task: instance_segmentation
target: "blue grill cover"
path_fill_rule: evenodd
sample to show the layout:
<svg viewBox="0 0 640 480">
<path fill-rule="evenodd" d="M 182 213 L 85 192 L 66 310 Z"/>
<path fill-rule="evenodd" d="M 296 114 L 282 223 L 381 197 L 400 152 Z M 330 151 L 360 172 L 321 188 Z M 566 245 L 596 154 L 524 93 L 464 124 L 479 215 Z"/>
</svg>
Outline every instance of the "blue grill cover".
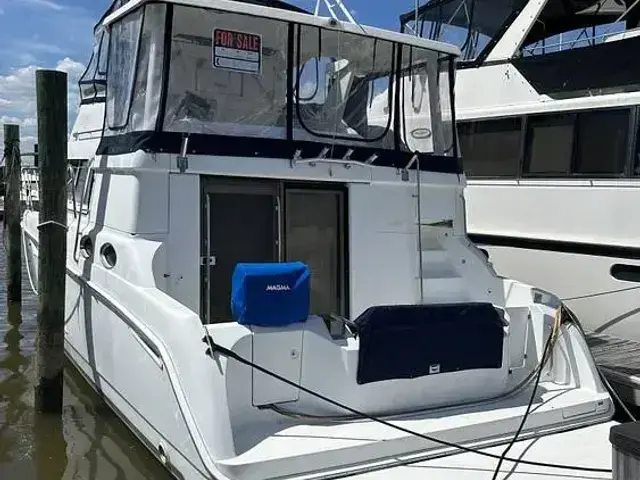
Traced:
<svg viewBox="0 0 640 480">
<path fill-rule="evenodd" d="M 282 326 L 305 321 L 309 317 L 310 303 L 310 273 L 308 268 L 304 263 L 298 262 L 291 263 L 266 263 L 254 264 L 246 263 L 237 265 L 232 278 L 231 303 L 231 311 L 236 321 L 243 325 L 270 326 Z"/>
</svg>

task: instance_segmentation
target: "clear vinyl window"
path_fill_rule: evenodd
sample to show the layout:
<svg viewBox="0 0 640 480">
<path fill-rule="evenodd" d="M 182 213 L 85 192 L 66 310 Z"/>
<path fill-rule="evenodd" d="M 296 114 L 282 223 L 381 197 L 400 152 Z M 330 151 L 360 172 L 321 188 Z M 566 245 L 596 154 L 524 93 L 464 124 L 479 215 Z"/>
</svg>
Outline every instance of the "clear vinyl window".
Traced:
<svg viewBox="0 0 640 480">
<path fill-rule="evenodd" d="M 102 68 L 108 68 L 107 97 L 105 133 L 109 135 L 139 131 L 155 131 L 159 113 L 163 79 L 164 37 L 166 10 L 165 4 L 153 3 L 134 11 L 114 25 L 112 31 L 108 66 L 100 61 L 96 65 L 98 73 Z"/>
<path fill-rule="evenodd" d="M 287 66 L 288 24 L 280 21 L 197 8 L 182 7 L 174 9 L 173 28 L 171 42 L 171 62 L 164 127 L 167 131 L 281 138 L 286 138 Z"/>
<path fill-rule="evenodd" d="M 109 66 L 109 80 L 107 86 L 107 94 L 106 117 L 108 127 L 112 129 L 122 128 L 127 125 L 132 98 L 133 85 L 136 71 L 135 67 L 138 54 L 139 41 L 143 18 L 144 9 L 138 9 L 122 19 L 113 25 L 110 43 Z"/>
<path fill-rule="evenodd" d="M 335 30 L 325 30 L 315 27 L 301 25 L 298 31 L 296 47 L 296 78 L 294 128 L 294 138 L 316 137 L 334 139 L 347 139 L 371 143 L 393 149 L 394 141 L 391 129 L 392 107 L 392 87 L 395 69 L 395 45 L 391 42 Z"/>
</svg>

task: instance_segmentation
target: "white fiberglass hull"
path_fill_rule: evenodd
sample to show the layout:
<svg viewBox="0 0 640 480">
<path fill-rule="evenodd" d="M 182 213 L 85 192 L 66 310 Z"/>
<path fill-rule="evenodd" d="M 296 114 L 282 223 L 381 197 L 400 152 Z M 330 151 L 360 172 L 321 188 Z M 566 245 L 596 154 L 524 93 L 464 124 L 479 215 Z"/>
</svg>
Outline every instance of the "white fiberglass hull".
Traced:
<svg viewBox="0 0 640 480">
<path fill-rule="evenodd" d="M 204 424 L 190 407 L 200 399 L 209 404 L 214 421 L 222 422 L 228 410 L 214 405 L 221 401 L 215 394 L 217 364 L 202 354 L 202 326 L 191 322 L 180 323 L 181 308 L 163 296 L 127 284 L 94 268 L 88 277 L 75 271 L 70 261 L 67 266 L 67 318 L 65 330 L 67 355 L 89 382 L 105 399 L 148 449 L 178 477 L 186 479 L 251 480 L 282 477 L 304 479 L 352 477 L 367 479 L 382 478 L 403 479 L 422 478 L 427 468 L 434 479 L 457 478 L 483 480 L 496 461 L 475 455 L 461 454 L 455 449 L 441 446 L 373 422 L 319 425 L 281 421 L 276 433 L 266 424 L 254 423 L 233 432 L 236 455 L 211 459 L 210 453 L 219 439 L 204 440 Z M 572 463 L 597 468 L 610 468 L 607 421 L 613 412 L 610 398 L 593 376 L 595 372 L 577 331 L 573 329 L 564 333 L 568 351 L 579 370 L 574 380 L 562 373 L 560 383 L 543 382 L 528 425 L 520 437 L 524 439 L 509 455 L 514 458 L 531 443 L 535 444 L 531 459 L 565 464 Z M 527 389 L 509 398 L 499 398 L 472 406 L 445 408 L 394 420 L 394 424 L 451 442 L 480 448 L 508 442 L 522 419 L 531 390 Z M 26 251 L 33 282 L 37 280 L 37 244 L 33 216 L 27 216 L 23 224 Z M 520 465 L 515 480 L 554 477 L 565 471 Z M 589 433 L 592 443 L 578 447 L 571 453 L 558 449 L 557 444 L 582 433 Z M 167 330 L 161 320 L 164 316 L 177 324 L 176 328 Z M 608 478 L 591 473 L 567 478 Z M 192 372 L 198 388 L 189 384 L 188 371 Z M 582 386 L 566 388 L 564 383 L 573 384 L 579 378 Z M 402 461 L 422 461 L 414 465 L 398 466 Z M 566 431 L 536 439 L 541 431 L 549 433 Z M 351 451 L 346 464 L 341 452 Z M 154 321 L 153 329 L 146 326 L 148 321 Z M 225 389 L 223 374 L 219 388 Z M 225 337 L 218 329 L 216 339 Z M 501 452 L 501 447 L 494 447 L 491 452 Z M 512 465 L 505 463 L 503 467 L 507 472 Z M 592 454 L 592 448 L 606 453 Z M 448 402 L 455 405 L 455 396 Z"/>
<path fill-rule="evenodd" d="M 185 479 L 200 479 L 211 478 L 199 457 L 185 418 L 188 414 L 178 400 L 184 394 L 170 377 L 175 376 L 175 368 L 162 361 L 160 352 L 154 351 L 153 341 L 161 343 L 142 323 L 137 324 L 135 317 L 127 314 L 127 309 L 114 300 L 97 278 L 87 280 L 67 265 L 66 288 L 65 355 L 93 388 L 100 394 L 119 417 L 159 461 L 172 472 Z M 32 284 L 37 287 L 38 249 L 34 234 L 23 228 L 25 255 Z M 144 338 L 145 333 L 151 334 L 153 338 Z"/>
<path fill-rule="evenodd" d="M 640 264 L 640 261 L 621 258 L 504 246 L 497 246 L 484 244 L 481 236 L 478 245 L 489 253 L 491 263 L 499 274 L 539 286 L 558 295 L 577 316 L 586 330 L 598 333 L 604 333 L 640 342 L 640 302 L 638 298 L 638 286 L 617 280 L 610 275 L 612 266 L 618 264 Z"/>
</svg>

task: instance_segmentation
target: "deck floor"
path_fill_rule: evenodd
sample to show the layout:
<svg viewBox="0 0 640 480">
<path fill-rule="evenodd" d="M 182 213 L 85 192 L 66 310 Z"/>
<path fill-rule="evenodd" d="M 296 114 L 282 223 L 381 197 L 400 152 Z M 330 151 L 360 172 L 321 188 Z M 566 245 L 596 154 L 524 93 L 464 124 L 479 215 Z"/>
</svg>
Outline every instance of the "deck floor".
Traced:
<svg viewBox="0 0 640 480">
<path fill-rule="evenodd" d="M 629 375 L 640 376 L 640 342 L 622 339 L 611 335 L 598 333 L 587 333 L 587 342 L 593 354 L 597 364 L 620 373 Z"/>
</svg>

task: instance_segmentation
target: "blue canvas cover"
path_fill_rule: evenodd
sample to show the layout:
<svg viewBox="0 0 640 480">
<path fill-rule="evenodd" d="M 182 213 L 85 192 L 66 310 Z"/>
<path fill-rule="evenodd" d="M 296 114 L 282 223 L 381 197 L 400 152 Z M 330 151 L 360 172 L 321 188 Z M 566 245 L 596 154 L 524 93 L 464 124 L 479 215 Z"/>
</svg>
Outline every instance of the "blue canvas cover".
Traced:
<svg viewBox="0 0 640 480">
<path fill-rule="evenodd" d="M 232 278 L 231 301 L 231 310 L 235 320 L 241 325 L 272 326 L 282 326 L 305 321 L 309 317 L 310 303 L 310 273 L 308 268 L 304 263 L 298 262 L 290 263 L 242 263 L 237 265 Z"/>
</svg>

